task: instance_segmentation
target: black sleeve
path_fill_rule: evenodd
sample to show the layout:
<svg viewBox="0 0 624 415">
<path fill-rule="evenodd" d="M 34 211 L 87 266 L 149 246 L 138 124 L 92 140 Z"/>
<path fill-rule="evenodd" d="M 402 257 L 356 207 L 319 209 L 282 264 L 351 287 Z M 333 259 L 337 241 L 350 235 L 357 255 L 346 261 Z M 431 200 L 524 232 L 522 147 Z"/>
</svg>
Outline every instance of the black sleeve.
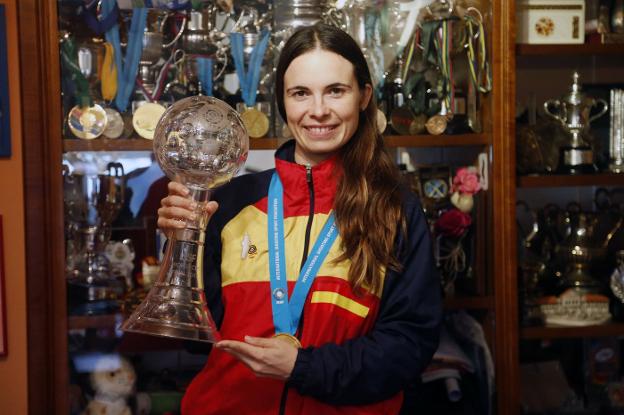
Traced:
<svg viewBox="0 0 624 415">
<path fill-rule="evenodd" d="M 372 330 L 368 335 L 350 340 L 341 345 L 327 344 L 317 348 L 308 348 L 300 350 L 288 384 L 300 393 L 334 405 L 352 405 L 373 403 L 390 398 L 418 378 L 430 361 L 438 345 L 442 308 L 439 278 L 433 259 L 430 236 L 424 213 L 414 196 L 406 204 L 407 238 L 399 238 L 398 246 L 403 270 L 399 273 L 388 271 L 382 294 L 379 316 Z"/>
</svg>

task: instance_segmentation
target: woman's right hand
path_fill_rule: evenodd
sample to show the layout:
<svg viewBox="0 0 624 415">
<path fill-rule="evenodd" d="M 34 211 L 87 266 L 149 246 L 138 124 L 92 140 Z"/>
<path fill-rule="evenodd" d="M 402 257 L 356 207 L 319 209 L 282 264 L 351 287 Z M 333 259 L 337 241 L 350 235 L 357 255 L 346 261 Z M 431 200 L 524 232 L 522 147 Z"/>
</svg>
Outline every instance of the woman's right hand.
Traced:
<svg viewBox="0 0 624 415">
<path fill-rule="evenodd" d="M 161 206 L 158 210 L 158 218 L 157 225 L 169 238 L 176 229 L 184 229 L 186 226 L 186 221 L 195 221 L 198 217 L 198 204 L 191 198 L 189 188 L 178 182 L 172 181 L 168 183 L 168 196 L 161 200 Z M 204 206 L 204 210 L 208 215 L 208 219 L 212 216 L 219 206 L 216 201 L 210 201 Z"/>
</svg>

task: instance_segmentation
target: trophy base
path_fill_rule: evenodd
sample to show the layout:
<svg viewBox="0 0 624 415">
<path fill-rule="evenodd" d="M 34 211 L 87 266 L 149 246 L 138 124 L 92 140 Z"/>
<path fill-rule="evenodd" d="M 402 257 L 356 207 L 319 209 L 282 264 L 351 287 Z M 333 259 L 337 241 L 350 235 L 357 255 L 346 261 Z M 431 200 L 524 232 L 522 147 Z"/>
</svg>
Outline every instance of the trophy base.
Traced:
<svg viewBox="0 0 624 415">
<path fill-rule="evenodd" d="M 128 332 L 147 335 L 171 338 L 196 341 L 211 343 L 215 343 L 222 339 L 220 335 L 215 331 L 198 328 L 190 324 L 167 322 L 146 317 L 140 317 L 130 324 L 124 323 L 121 328 L 124 332 Z"/>
<path fill-rule="evenodd" d="M 598 169 L 593 162 L 593 151 L 588 147 L 573 147 L 564 147 L 560 149 L 560 157 L 558 167 L 556 173 L 559 174 L 569 174 L 573 175 L 580 174 L 590 174 L 597 173 Z"/>
<path fill-rule="evenodd" d="M 219 341 L 220 337 L 215 324 L 208 310 L 203 296 L 203 292 L 180 286 L 161 284 L 156 283 L 146 298 L 131 316 L 123 323 L 121 330 L 150 335 L 213 343 Z"/>
</svg>

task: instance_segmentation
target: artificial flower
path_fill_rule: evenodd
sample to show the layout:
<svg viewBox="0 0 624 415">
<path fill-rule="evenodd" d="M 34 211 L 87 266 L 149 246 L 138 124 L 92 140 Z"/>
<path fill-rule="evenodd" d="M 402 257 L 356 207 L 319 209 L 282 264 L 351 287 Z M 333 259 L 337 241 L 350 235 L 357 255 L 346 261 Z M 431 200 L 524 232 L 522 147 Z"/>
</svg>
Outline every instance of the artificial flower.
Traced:
<svg viewBox="0 0 624 415">
<path fill-rule="evenodd" d="M 454 192 L 451 196 L 451 203 L 458 209 L 462 212 L 467 213 L 471 211 L 474 205 L 474 200 L 472 194 L 465 194 L 458 192 Z"/>
<path fill-rule="evenodd" d="M 452 237 L 458 237 L 464 234 L 472 222 L 471 216 L 457 209 L 451 209 L 444 212 L 438 219 L 435 224 L 435 230 L 437 234 Z"/>
<path fill-rule="evenodd" d="M 465 194 L 473 195 L 477 193 L 481 188 L 478 176 L 474 167 L 465 167 L 458 169 L 454 178 L 452 187 L 451 192 L 459 192 Z"/>
</svg>

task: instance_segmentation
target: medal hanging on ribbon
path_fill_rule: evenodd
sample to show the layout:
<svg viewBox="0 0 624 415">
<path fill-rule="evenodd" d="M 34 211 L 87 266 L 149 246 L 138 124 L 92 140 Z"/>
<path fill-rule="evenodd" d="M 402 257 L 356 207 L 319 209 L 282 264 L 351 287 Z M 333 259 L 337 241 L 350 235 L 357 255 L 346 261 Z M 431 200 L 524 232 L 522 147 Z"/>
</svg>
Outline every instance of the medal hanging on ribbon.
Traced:
<svg viewBox="0 0 624 415">
<path fill-rule="evenodd" d="M 260 79 L 260 72 L 264 55 L 268 45 L 270 33 L 265 28 L 260 34 L 258 42 L 254 47 L 250 56 L 248 68 L 246 70 L 243 51 L 244 45 L 242 33 L 236 32 L 230 33 L 231 49 L 233 60 L 240 83 L 241 95 L 246 108 L 241 115 L 241 118 L 248 131 L 249 136 L 253 138 L 259 138 L 265 136 L 269 130 L 269 120 L 267 115 L 255 108 L 257 90 Z"/>
<path fill-rule="evenodd" d="M 198 89 L 200 94 L 203 92 L 208 96 L 212 96 L 213 82 L 213 59 L 204 57 L 199 57 L 196 59 L 198 67 L 198 76 L 200 85 Z"/>
<path fill-rule="evenodd" d="M 69 129 L 77 137 L 83 139 L 93 139 L 98 137 L 102 134 L 106 127 L 107 121 L 107 116 L 104 110 L 100 105 L 94 104 L 90 94 L 89 83 L 81 71 L 78 61 L 76 48 L 71 36 L 68 36 L 62 40 L 61 47 L 61 53 L 63 72 L 67 74 L 66 77 L 73 83 L 75 100 L 77 104 L 69 111 L 67 120 Z"/>
<path fill-rule="evenodd" d="M 114 51 L 115 63 L 117 66 L 117 94 L 115 100 L 115 105 L 119 111 L 125 112 L 128 105 L 129 99 L 133 92 L 143 45 L 142 46 L 144 32 L 146 27 L 147 13 L 147 9 L 143 8 L 135 8 L 133 11 L 127 46 L 125 60 L 122 56 L 118 24 L 114 24 L 106 33 L 106 40 L 113 45 Z M 115 0 L 103 0 L 102 6 L 104 14 L 115 8 Z"/>
<path fill-rule="evenodd" d="M 303 310 L 308 293 L 317 274 L 328 254 L 338 235 L 338 231 L 333 213 L 329 215 L 306 261 L 301 270 L 289 300 L 286 267 L 285 242 L 283 203 L 283 188 L 278 173 L 274 172 L 269 188 L 268 199 L 268 231 L 269 253 L 269 266 L 272 312 L 276 333 L 275 337 L 282 340 L 287 340 L 296 347 L 300 348 L 301 344 L 295 336 Z"/>
</svg>

